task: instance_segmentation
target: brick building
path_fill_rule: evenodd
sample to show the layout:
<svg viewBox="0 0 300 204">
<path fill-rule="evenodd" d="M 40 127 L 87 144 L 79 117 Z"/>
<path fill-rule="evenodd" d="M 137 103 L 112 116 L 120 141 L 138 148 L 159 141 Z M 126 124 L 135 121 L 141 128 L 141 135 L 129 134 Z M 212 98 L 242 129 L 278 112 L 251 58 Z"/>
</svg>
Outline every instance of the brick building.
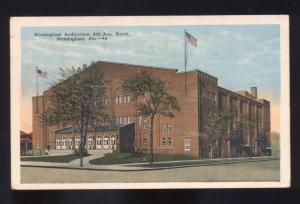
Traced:
<svg viewBox="0 0 300 204">
<path fill-rule="evenodd" d="M 87 144 L 87 149 L 124 149 L 132 151 L 149 151 L 149 120 L 138 115 L 137 105 L 141 101 L 133 100 L 133 96 L 123 91 L 121 86 L 124 81 L 135 74 L 143 71 L 148 72 L 166 82 L 170 94 L 177 97 L 181 110 L 174 112 L 175 117 L 171 118 L 160 115 L 156 115 L 154 123 L 154 152 L 162 154 L 171 154 L 186 155 L 201 158 L 216 157 L 220 157 L 215 148 L 209 141 L 206 128 L 208 124 L 208 120 L 211 115 L 226 109 L 232 110 L 234 114 L 234 118 L 227 134 L 227 140 L 223 141 L 222 148 L 224 149 L 222 155 L 225 157 L 232 157 L 240 155 L 238 147 L 242 147 L 242 152 L 248 148 L 257 155 L 264 154 L 265 147 L 269 145 L 270 137 L 270 102 L 264 99 L 257 99 L 257 87 L 252 87 L 250 93 L 247 91 L 234 92 L 218 86 L 218 79 L 215 77 L 199 70 L 189 71 L 185 73 L 172 69 L 115 63 L 105 62 L 97 62 L 93 68 L 100 69 L 103 74 L 106 88 L 106 98 L 104 102 L 106 106 L 106 112 L 111 118 L 115 122 L 103 121 L 95 128 L 91 128 L 88 133 Z M 50 105 L 49 98 L 51 94 L 51 89 L 44 91 L 43 95 L 32 98 L 33 110 L 33 149 L 73 149 L 78 147 L 80 140 L 77 128 L 65 127 L 58 125 L 50 127 L 40 122 L 40 116 Z M 250 115 L 256 118 L 257 125 L 254 130 L 244 135 L 243 144 L 237 145 L 235 140 L 238 129 L 237 125 L 240 118 L 244 115 Z M 265 141 L 261 143 L 260 136 L 265 136 Z M 187 93 L 185 89 L 185 80 L 186 81 Z"/>
</svg>

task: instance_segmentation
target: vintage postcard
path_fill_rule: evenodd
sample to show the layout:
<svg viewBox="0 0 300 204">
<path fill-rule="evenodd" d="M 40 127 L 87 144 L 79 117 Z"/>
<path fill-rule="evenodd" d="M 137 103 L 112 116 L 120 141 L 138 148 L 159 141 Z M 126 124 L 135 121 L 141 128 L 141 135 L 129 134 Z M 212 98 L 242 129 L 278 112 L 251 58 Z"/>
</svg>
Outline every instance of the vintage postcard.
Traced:
<svg viewBox="0 0 300 204">
<path fill-rule="evenodd" d="M 12 189 L 134 189 L 177 188 L 277 188 L 290 186 L 290 118 L 289 73 L 289 17 L 285 15 L 264 16 L 206 16 L 66 17 L 11 17 L 11 154 Z"/>
</svg>

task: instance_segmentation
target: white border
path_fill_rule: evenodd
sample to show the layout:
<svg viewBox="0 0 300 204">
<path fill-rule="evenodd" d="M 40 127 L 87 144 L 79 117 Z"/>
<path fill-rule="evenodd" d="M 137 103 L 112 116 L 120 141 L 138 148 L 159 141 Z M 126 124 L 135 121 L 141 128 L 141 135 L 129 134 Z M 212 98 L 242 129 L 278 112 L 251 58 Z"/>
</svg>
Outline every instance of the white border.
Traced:
<svg viewBox="0 0 300 204">
<path fill-rule="evenodd" d="M 243 15 L 235 16 L 148 16 L 106 17 L 13 17 L 10 19 L 11 69 L 11 156 L 11 184 L 13 189 L 111 189 L 162 189 L 166 188 L 170 189 L 185 188 L 275 188 L 290 187 L 290 115 L 289 58 L 289 16 L 285 15 L 267 15 L 251 16 Z M 19 149 L 20 113 L 21 83 L 21 27 L 54 26 L 138 26 L 165 25 L 239 25 L 242 24 L 280 24 L 280 55 L 281 77 L 280 123 L 280 182 L 176 182 L 130 183 L 101 183 L 51 184 L 47 183 L 41 184 L 21 184 L 20 167 L 20 147 Z"/>
</svg>

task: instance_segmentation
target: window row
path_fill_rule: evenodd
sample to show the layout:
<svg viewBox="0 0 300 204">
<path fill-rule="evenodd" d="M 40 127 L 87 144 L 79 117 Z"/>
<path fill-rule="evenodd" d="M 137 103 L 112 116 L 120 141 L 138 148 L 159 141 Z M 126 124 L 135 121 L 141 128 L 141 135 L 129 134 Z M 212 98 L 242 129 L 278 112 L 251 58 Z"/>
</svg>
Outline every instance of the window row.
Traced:
<svg viewBox="0 0 300 204">
<path fill-rule="evenodd" d="M 172 128 L 171 124 L 162 124 L 162 131 L 163 133 L 172 132 Z"/>
<path fill-rule="evenodd" d="M 97 120 L 95 120 L 94 123 L 95 126 L 100 126 L 98 125 L 105 126 L 109 126 L 110 125 L 110 121 L 104 119 L 99 121 Z"/>
<path fill-rule="evenodd" d="M 118 104 L 125 103 L 129 103 L 131 100 L 131 96 L 129 95 L 125 96 L 117 96 L 115 99 L 115 103 Z"/>
<path fill-rule="evenodd" d="M 116 136 L 110 136 L 112 137 L 104 136 L 105 137 L 97 136 L 96 138 L 92 137 L 88 137 L 87 139 L 86 148 L 89 149 L 103 149 L 116 148 Z M 74 146 L 72 138 L 67 138 L 69 139 L 63 138 L 62 139 L 58 138 L 56 140 L 56 149 L 63 149 L 61 150 L 70 149 L 79 149 L 80 145 L 80 137 L 77 137 L 76 135 Z"/>
<path fill-rule="evenodd" d="M 151 126 L 151 124 L 147 122 L 147 119 L 142 117 L 143 116 L 139 116 L 138 121 L 138 123 L 139 127 L 143 127 L 145 129 L 149 129 Z"/>
<path fill-rule="evenodd" d="M 116 124 L 121 124 L 121 125 L 130 123 L 130 117 L 128 116 L 117 116 L 116 119 Z"/>
<path fill-rule="evenodd" d="M 162 139 L 162 143 L 160 143 L 164 146 L 168 146 L 172 145 L 172 138 L 170 137 L 167 138 L 163 137 Z"/>
<path fill-rule="evenodd" d="M 95 104 L 96 106 L 99 105 L 106 105 L 104 106 L 108 105 L 108 99 L 104 98 L 103 99 L 99 99 L 95 100 Z"/>
<path fill-rule="evenodd" d="M 207 93 L 208 95 L 208 99 L 214 101 L 212 102 L 217 102 L 217 95 L 218 94 L 209 92 Z"/>
</svg>

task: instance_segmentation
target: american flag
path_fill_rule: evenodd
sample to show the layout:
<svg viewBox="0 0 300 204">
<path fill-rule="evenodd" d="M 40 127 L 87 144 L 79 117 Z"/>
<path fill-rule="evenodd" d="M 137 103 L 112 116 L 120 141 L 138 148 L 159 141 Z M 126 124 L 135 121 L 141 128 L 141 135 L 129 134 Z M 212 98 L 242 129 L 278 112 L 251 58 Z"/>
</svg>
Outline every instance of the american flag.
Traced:
<svg viewBox="0 0 300 204">
<path fill-rule="evenodd" d="M 39 69 L 36 69 L 36 72 L 38 76 L 42 78 L 47 79 L 47 76 L 48 78 L 47 72 L 44 72 Z"/>
<path fill-rule="evenodd" d="M 195 47 L 197 47 L 197 39 L 187 32 L 185 32 L 185 37 L 187 41 L 188 42 Z"/>
</svg>

